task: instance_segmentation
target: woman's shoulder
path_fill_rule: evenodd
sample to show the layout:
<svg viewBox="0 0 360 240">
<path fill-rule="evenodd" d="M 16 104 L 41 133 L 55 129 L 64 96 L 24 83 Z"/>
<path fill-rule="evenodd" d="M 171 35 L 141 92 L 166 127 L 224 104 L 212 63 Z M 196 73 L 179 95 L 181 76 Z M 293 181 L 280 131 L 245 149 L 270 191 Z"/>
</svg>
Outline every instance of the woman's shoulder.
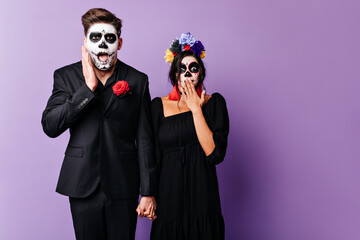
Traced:
<svg viewBox="0 0 360 240">
<path fill-rule="evenodd" d="M 224 100 L 225 101 L 224 97 L 220 94 L 220 93 L 216 92 L 211 95 L 211 96 L 217 99 Z"/>
<path fill-rule="evenodd" d="M 155 104 L 162 105 L 160 106 L 167 105 L 170 101 L 170 103 L 173 101 L 169 100 L 169 96 L 164 96 L 162 97 L 157 97 L 152 100 L 155 102 L 157 103 Z"/>
<path fill-rule="evenodd" d="M 163 102 L 161 101 L 163 101 L 165 97 L 168 97 L 166 96 L 164 97 L 156 97 L 151 100 L 151 103 L 154 104 L 159 104 Z"/>
<path fill-rule="evenodd" d="M 160 97 L 154 97 L 156 98 L 152 99 L 151 104 L 151 110 L 154 112 L 161 112 L 162 108 L 162 101 Z"/>
<path fill-rule="evenodd" d="M 218 122 L 220 118 L 221 119 L 228 121 L 228 111 L 225 99 L 220 93 L 216 92 L 211 95 L 211 97 L 208 102 L 204 107 L 203 109 L 204 115 L 207 120 L 209 120 L 209 124 L 214 124 L 214 122 Z"/>
<path fill-rule="evenodd" d="M 208 100 L 207 99 L 207 103 L 210 103 L 216 105 L 223 105 L 225 104 L 226 106 L 226 102 L 225 99 L 220 93 L 216 92 L 211 95 L 208 96 L 210 96 Z"/>
</svg>

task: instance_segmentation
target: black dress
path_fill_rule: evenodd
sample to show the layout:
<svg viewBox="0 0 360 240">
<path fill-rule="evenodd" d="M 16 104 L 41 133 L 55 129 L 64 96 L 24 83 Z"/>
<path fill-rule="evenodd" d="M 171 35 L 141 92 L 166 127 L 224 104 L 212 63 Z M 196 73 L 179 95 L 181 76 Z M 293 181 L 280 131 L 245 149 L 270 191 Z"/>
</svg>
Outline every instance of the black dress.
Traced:
<svg viewBox="0 0 360 240">
<path fill-rule="evenodd" d="M 223 161 L 226 152 L 229 123 L 225 99 L 218 93 L 214 93 L 203 108 L 203 113 L 207 123 L 213 134 L 215 149 L 210 155 L 206 156 L 197 138 L 191 111 L 164 117 L 162 102 L 160 98 L 153 99 L 152 104 L 153 123 L 156 140 L 156 152 L 159 169 L 159 193 L 157 197 L 157 208 L 156 213 L 158 217 L 152 224 L 151 240 L 184 240 L 201 240 L 224 239 L 224 222 L 221 210 L 216 171 L 216 165 Z"/>
</svg>

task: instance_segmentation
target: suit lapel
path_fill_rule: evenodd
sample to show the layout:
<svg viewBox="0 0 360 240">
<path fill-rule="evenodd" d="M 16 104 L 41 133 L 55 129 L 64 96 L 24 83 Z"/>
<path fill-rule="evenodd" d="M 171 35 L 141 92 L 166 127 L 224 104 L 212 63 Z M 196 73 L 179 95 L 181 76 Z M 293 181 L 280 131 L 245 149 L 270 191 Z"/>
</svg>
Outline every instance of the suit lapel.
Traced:
<svg viewBox="0 0 360 240">
<path fill-rule="evenodd" d="M 117 72 L 115 78 L 115 80 L 111 87 L 117 83 L 118 81 L 125 80 L 128 70 L 128 66 L 119 60 L 117 60 Z M 111 98 L 105 110 L 104 115 L 106 115 L 110 108 L 117 98 L 117 95 L 113 94 L 112 93 Z"/>
</svg>

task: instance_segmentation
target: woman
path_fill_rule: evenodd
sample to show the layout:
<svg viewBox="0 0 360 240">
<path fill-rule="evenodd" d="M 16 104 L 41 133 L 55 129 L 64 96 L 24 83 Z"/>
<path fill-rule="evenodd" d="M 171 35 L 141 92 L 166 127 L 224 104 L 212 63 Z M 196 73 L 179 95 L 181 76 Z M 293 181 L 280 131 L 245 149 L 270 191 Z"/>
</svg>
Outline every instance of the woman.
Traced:
<svg viewBox="0 0 360 240">
<path fill-rule="evenodd" d="M 205 68 L 201 59 L 206 55 L 201 41 L 195 41 L 191 33 L 181 35 L 179 39 L 174 40 L 170 48 L 166 52 L 165 60 L 172 62 L 169 74 L 171 82 L 174 87 L 172 92 L 168 96 L 153 99 L 152 104 L 153 123 L 156 140 L 157 160 L 159 168 L 159 193 L 157 197 L 157 206 L 156 213 L 157 217 L 152 223 L 151 239 L 155 240 L 160 239 L 197 239 L 224 239 L 224 221 L 222 216 L 218 189 L 218 185 L 215 166 L 223 161 L 226 151 L 229 126 L 228 115 L 225 100 L 220 94 L 206 95 L 202 89 L 205 76 Z"/>
</svg>

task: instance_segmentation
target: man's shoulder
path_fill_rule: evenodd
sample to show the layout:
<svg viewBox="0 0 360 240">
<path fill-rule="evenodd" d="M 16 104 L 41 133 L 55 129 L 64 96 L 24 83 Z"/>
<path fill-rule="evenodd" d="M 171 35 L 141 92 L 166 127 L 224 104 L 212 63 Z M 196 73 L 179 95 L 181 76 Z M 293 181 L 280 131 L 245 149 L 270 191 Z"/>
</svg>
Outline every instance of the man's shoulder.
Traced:
<svg viewBox="0 0 360 240">
<path fill-rule="evenodd" d="M 144 73 L 125 63 L 121 61 L 120 60 L 121 65 L 122 63 L 123 65 L 127 70 L 127 75 L 130 77 L 135 77 L 135 78 L 147 80 L 148 78 L 148 76 Z"/>
<path fill-rule="evenodd" d="M 76 72 L 80 72 L 78 71 L 82 72 L 82 68 L 81 61 L 79 61 L 74 63 L 73 63 L 62 67 L 55 70 L 55 72 L 58 72 L 62 74 L 71 73 L 75 71 Z"/>
</svg>

